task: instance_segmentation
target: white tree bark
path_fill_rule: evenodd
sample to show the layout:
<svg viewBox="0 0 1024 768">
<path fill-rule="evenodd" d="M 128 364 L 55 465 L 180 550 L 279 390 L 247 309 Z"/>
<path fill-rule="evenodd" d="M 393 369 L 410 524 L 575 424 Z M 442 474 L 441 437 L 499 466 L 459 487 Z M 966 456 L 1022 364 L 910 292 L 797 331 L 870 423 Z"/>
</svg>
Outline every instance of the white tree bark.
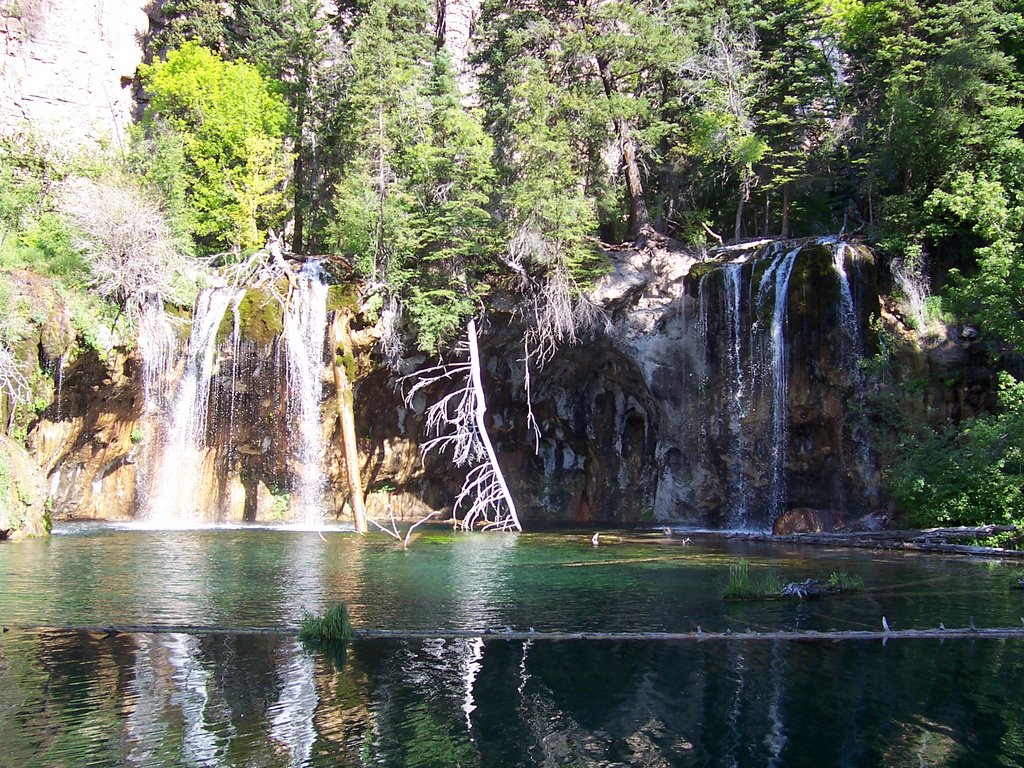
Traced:
<svg viewBox="0 0 1024 768">
<path fill-rule="evenodd" d="M 486 427 L 486 402 L 482 382 L 476 323 L 471 318 L 467 327 L 467 345 L 468 361 L 436 366 L 406 377 L 414 382 L 405 395 L 405 401 L 410 407 L 417 392 L 448 382 L 456 382 L 456 388 L 433 403 L 427 410 L 427 432 L 435 436 L 424 443 L 420 452 L 452 450 L 452 462 L 457 466 L 471 466 L 462 488 L 453 505 L 453 516 L 459 520 L 459 510 L 465 510 L 459 524 L 464 530 L 471 530 L 479 524 L 485 529 L 522 530 L 513 498 L 504 477 Z"/>
</svg>

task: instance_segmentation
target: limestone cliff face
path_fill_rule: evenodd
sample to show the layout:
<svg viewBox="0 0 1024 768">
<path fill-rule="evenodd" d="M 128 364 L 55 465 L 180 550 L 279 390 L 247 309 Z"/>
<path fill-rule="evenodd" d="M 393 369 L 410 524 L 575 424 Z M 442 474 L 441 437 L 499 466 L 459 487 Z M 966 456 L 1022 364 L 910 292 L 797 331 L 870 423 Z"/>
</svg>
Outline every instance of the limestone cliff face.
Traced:
<svg viewBox="0 0 1024 768">
<path fill-rule="evenodd" d="M 471 94 L 475 86 L 474 77 L 468 60 L 471 52 L 471 42 L 473 30 L 480 15 L 482 0 L 438 0 L 437 9 L 437 37 L 443 42 L 451 57 L 452 64 L 460 89 L 465 96 Z"/>
<path fill-rule="evenodd" d="M 54 141 L 75 145 L 104 141 L 121 142 L 132 119 L 133 107 L 131 80 L 143 55 L 143 39 L 150 26 L 146 8 L 153 3 L 137 0 L 0 0 L 0 134 L 29 129 Z"/>
<path fill-rule="evenodd" d="M 614 525 L 666 522 L 711 528 L 767 529 L 788 509 L 839 510 L 847 519 L 882 506 L 875 455 L 865 436 L 865 382 L 857 360 L 873 353 L 868 317 L 880 314 L 873 256 L 864 246 L 827 241 L 765 243 L 721 252 L 702 262 L 671 242 L 609 252 L 615 270 L 592 293 L 608 314 L 607 328 L 576 347 L 563 347 L 542 371 L 534 371 L 532 407 L 540 433 L 527 428 L 521 329 L 508 312 L 492 309 L 481 338 L 491 437 L 526 526 L 557 522 Z M 293 485 L 304 469 L 293 450 L 299 432 L 288 407 L 290 394 L 281 308 L 254 289 L 212 331 L 210 390 L 194 484 L 199 513 L 207 520 L 281 522 L 295 518 Z M 47 474 L 57 516 L 119 518 L 143 514 L 159 483 L 155 475 L 168 437 L 168 411 L 158 420 L 145 410 L 145 364 L 136 352 L 104 362 L 86 353 L 66 369 L 59 409 L 50 407 L 30 432 L 29 447 Z M 376 327 L 361 315 L 352 325 L 353 356 L 325 346 L 318 386 L 323 396 L 319 434 L 326 480 L 322 502 L 329 521 L 349 521 L 346 470 L 330 364 L 344 364 L 352 377 L 361 475 L 372 517 L 412 520 L 433 509 L 447 514 L 465 475 L 441 455 L 420 456 L 429 393 L 403 403 L 400 378 L 375 358 Z M 993 388 L 968 340 L 948 339 L 931 349 L 918 346 L 918 369 L 942 384 L 936 391 L 964 414 L 983 407 Z M 343 288 L 338 302 L 354 313 L 358 300 Z M 423 356 L 405 361 L 411 371 L 427 363 Z M 919 407 L 941 406 L 930 394 Z M 169 377 L 180 382 L 182 358 Z"/>
</svg>

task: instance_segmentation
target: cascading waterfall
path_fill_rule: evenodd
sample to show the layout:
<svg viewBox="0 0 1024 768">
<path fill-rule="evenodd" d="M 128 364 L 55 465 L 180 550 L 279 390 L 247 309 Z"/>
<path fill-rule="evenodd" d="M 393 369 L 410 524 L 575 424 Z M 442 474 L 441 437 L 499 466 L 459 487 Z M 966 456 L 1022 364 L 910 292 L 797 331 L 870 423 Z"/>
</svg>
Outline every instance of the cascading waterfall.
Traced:
<svg viewBox="0 0 1024 768">
<path fill-rule="evenodd" d="M 157 413 L 166 405 L 171 389 L 172 379 L 171 375 L 178 352 L 178 338 L 170 319 L 164 311 L 163 304 L 157 295 L 150 295 L 144 307 L 138 324 L 137 339 L 142 362 L 143 408 L 145 414 L 150 415 Z"/>
<path fill-rule="evenodd" d="M 323 393 L 322 376 L 324 364 L 324 348 L 327 326 L 327 300 L 328 286 L 322 281 L 323 274 L 318 262 L 307 262 L 296 277 L 295 288 L 284 319 L 284 335 L 287 357 L 289 436 L 289 457 L 298 463 L 291 488 L 292 496 L 290 503 L 295 520 L 316 527 L 324 521 L 324 493 L 326 486 L 326 476 L 323 465 L 324 460 L 321 405 Z"/>
<path fill-rule="evenodd" d="M 193 521 L 197 518 L 199 503 L 199 481 L 202 475 L 211 379 L 215 370 L 217 335 L 229 306 L 241 300 L 245 290 L 221 287 L 203 291 L 195 307 L 185 366 L 167 417 L 168 422 L 154 486 L 148 500 L 146 517 L 152 522 L 165 524 Z"/>
<path fill-rule="evenodd" d="M 773 302 L 770 326 L 767 339 L 768 365 L 772 390 L 771 475 L 770 515 L 773 520 L 785 511 L 786 497 L 786 460 L 789 434 L 788 391 L 788 353 L 785 337 L 785 330 L 789 293 L 789 283 L 800 247 L 785 252 L 780 252 L 762 277 L 759 287 L 759 301 L 766 302 L 766 288 L 773 283 Z"/>
<path fill-rule="evenodd" d="M 747 434 L 743 427 L 743 420 L 749 410 L 747 376 L 744 364 L 742 343 L 743 333 L 742 281 L 743 263 L 729 263 L 722 266 L 725 283 L 725 301 L 728 335 L 726 342 L 726 358 L 731 387 L 729 395 L 729 422 L 732 439 L 731 464 L 733 471 L 733 484 L 728 514 L 728 523 L 730 527 L 739 529 L 748 527 L 749 499 L 750 488 L 745 474 L 741 469 L 744 458 L 749 448 Z"/>
<path fill-rule="evenodd" d="M 776 245 L 762 253 L 725 262 L 702 275 L 698 288 L 696 332 L 705 349 L 700 386 L 709 387 L 709 397 L 697 398 L 694 429 L 717 462 L 720 524 L 733 529 L 764 528 L 788 509 L 792 492 L 791 463 L 831 438 L 817 427 L 801 421 L 798 428 L 792 425 L 790 377 L 816 380 L 822 369 L 835 372 L 831 387 L 850 387 L 849 394 L 862 403 L 865 385 L 857 364 L 865 351 L 852 275 L 846 272 L 852 248 L 835 238 L 797 246 Z M 800 280 L 825 280 L 819 290 L 835 290 L 834 307 L 828 307 L 824 318 L 809 310 L 805 298 L 792 305 L 794 313 L 799 305 L 800 325 L 790 329 L 791 282 L 804 259 Z M 806 477 L 797 478 L 800 502 L 817 506 L 832 503 L 844 509 L 846 500 L 841 482 L 828 486 L 831 490 L 808 494 Z M 846 420 L 845 434 L 859 446 L 858 465 L 871 474 L 870 445 L 853 420 Z M 831 348 L 812 347 L 825 338 L 834 339 Z M 799 429 L 799 445 L 793 444 L 792 429 Z M 789 348 L 794 341 L 802 345 L 798 353 Z M 812 317 L 820 325 L 807 326 Z M 798 363 L 791 359 L 791 352 L 798 355 Z"/>
</svg>

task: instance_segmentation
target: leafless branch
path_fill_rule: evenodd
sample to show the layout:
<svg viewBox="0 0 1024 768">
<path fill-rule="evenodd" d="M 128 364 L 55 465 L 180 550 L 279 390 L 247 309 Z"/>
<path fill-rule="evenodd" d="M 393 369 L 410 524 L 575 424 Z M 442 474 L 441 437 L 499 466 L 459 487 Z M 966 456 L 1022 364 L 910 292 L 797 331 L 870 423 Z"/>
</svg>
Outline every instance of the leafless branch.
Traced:
<svg viewBox="0 0 1024 768">
<path fill-rule="evenodd" d="M 459 525 L 465 530 L 471 530 L 479 524 L 486 529 L 522 530 L 515 507 L 486 429 L 485 417 L 486 407 L 482 384 L 475 321 L 470 319 L 467 329 L 467 343 L 462 347 L 468 354 L 468 361 L 434 366 L 406 377 L 402 380 L 405 403 L 411 407 L 416 394 L 438 385 L 447 384 L 456 387 L 429 405 L 426 414 L 426 433 L 433 436 L 421 445 L 421 456 L 433 451 L 442 452 L 451 449 L 453 465 L 460 467 L 470 467 L 460 492 L 453 503 L 453 516 L 457 518 L 463 512 Z"/>
<path fill-rule="evenodd" d="M 92 181 L 76 179 L 65 184 L 62 197 L 63 207 L 82 232 L 78 245 L 83 248 L 91 270 L 94 286 L 100 294 L 121 303 L 129 325 L 133 325 L 149 294 L 168 296 L 174 295 L 177 280 L 185 273 L 188 265 L 177 240 L 159 206 L 143 191 L 125 183 Z"/>
<path fill-rule="evenodd" d="M 0 394 L 6 393 L 8 400 L 8 422 L 6 426 L 6 432 L 10 432 L 17 406 L 28 402 L 31 395 L 30 387 L 12 350 L 0 340 Z"/>
</svg>

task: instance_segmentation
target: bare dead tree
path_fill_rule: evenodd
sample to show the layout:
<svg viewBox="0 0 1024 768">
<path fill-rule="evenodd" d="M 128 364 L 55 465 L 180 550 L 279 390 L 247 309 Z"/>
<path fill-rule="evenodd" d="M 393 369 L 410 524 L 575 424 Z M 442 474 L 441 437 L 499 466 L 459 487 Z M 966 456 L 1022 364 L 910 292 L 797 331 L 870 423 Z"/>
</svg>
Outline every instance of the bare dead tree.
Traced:
<svg viewBox="0 0 1024 768">
<path fill-rule="evenodd" d="M 0 339 L 0 395 L 6 395 L 7 401 L 7 420 L 5 432 L 9 433 L 12 427 L 17 406 L 29 402 L 31 392 L 28 382 L 15 355 L 5 342 Z"/>
<path fill-rule="evenodd" d="M 61 205 L 81 231 L 78 244 L 84 251 L 92 273 L 94 287 L 103 296 L 120 302 L 129 325 L 133 325 L 148 295 L 173 296 L 189 265 L 160 207 L 142 190 L 123 182 L 98 182 L 75 178 L 64 186 Z"/>
<path fill-rule="evenodd" d="M 458 525 L 464 530 L 470 530 L 479 525 L 486 530 L 522 530 L 514 502 L 500 467 L 486 427 L 486 402 L 483 389 L 476 323 L 472 318 L 467 325 L 467 340 L 456 350 L 466 355 L 465 361 L 434 366 L 406 377 L 402 381 L 409 384 L 404 400 L 410 408 L 417 393 L 430 388 L 455 385 L 453 389 L 432 404 L 426 411 L 428 440 L 421 446 L 421 456 L 433 451 L 451 451 L 453 464 L 460 467 L 470 467 L 460 492 L 453 505 L 453 516 L 458 520 L 460 510 L 465 510 Z"/>
<path fill-rule="evenodd" d="M 400 532 L 391 506 L 389 502 L 387 506 L 388 511 L 389 523 L 386 527 L 373 518 L 367 518 L 370 523 L 384 533 L 394 538 L 398 541 L 402 543 L 403 549 L 407 549 L 414 531 L 419 526 L 441 513 L 437 511 L 430 512 L 414 523 L 408 528 L 403 538 Z"/>
</svg>

